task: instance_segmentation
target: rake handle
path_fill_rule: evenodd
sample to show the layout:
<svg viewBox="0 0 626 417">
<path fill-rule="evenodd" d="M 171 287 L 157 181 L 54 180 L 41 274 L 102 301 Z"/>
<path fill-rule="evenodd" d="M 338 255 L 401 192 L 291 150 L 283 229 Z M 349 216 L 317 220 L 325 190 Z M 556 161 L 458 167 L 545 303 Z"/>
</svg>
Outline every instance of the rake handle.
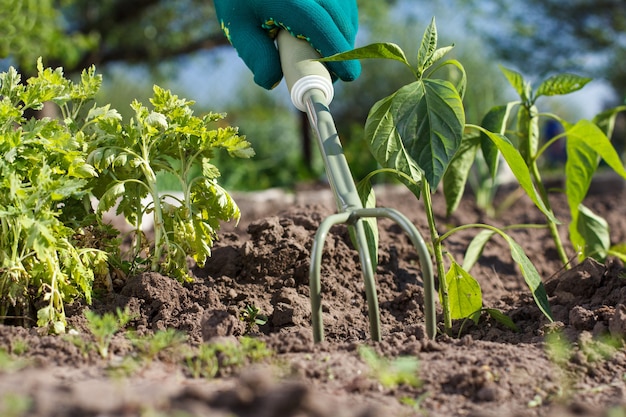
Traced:
<svg viewBox="0 0 626 417">
<path fill-rule="evenodd" d="M 332 101 L 334 94 L 332 79 L 325 65 L 317 60 L 320 56 L 307 41 L 292 36 L 289 32 L 283 30 L 277 35 L 277 40 L 283 73 L 291 96 L 291 99 L 295 107 L 304 112 L 306 111 L 305 102 L 305 98 L 308 92 L 315 89 L 323 92 L 327 106 Z"/>
</svg>

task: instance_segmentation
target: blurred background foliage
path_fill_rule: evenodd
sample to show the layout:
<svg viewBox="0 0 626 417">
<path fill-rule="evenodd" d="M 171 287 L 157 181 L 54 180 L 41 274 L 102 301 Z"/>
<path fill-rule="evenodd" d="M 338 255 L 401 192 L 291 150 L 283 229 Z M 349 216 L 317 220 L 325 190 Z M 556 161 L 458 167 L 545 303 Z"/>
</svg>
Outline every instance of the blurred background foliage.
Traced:
<svg viewBox="0 0 626 417">
<path fill-rule="evenodd" d="M 239 127 L 253 144 L 258 156 L 248 161 L 234 160 L 218 154 L 216 164 L 222 172 L 222 183 L 227 189 L 253 190 L 271 187 L 294 187 L 298 182 L 320 180 L 323 176 L 323 167 L 303 117 L 290 104 L 284 84 L 270 93 L 254 85 L 250 74 L 228 44 L 219 27 L 211 0 L 0 0 L 0 71 L 13 65 L 26 75 L 33 73 L 37 57 L 42 56 L 46 66 L 62 66 L 67 74 L 76 74 L 93 63 L 105 78 L 98 102 L 110 103 L 128 120 L 132 115 L 129 105 L 134 98 L 146 103 L 154 83 L 196 102 L 196 112 L 228 112 L 228 123 Z M 626 0 L 529 0 L 525 2 L 510 0 L 432 0 L 428 2 L 413 0 L 361 0 L 358 46 L 373 42 L 395 42 L 411 57 L 415 56 L 424 29 L 432 17 L 436 16 L 441 45 L 456 44 L 451 55 L 465 66 L 469 82 L 465 100 L 468 122 L 478 123 L 488 109 L 513 97 L 497 64 L 508 65 L 533 79 L 567 71 L 593 77 L 602 87 L 600 105 L 611 106 L 624 99 L 626 88 Z M 396 62 L 364 61 L 362 76 L 353 83 L 337 83 L 335 99 L 331 108 L 354 175 L 358 179 L 376 167 L 362 139 L 363 126 L 369 109 L 374 102 L 412 80 L 412 74 Z M 575 107 L 569 100 L 552 103 L 566 120 L 579 117 L 588 109 Z"/>
</svg>

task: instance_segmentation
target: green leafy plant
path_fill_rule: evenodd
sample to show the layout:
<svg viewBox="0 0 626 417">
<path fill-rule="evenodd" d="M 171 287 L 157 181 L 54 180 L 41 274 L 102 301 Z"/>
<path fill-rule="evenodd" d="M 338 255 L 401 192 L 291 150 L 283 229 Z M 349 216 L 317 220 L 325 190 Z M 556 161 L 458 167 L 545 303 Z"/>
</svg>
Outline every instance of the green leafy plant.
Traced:
<svg viewBox="0 0 626 417">
<path fill-rule="evenodd" d="M 14 352 L 10 353 L 5 350 L 4 348 L 0 348 L 0 373 L 7 372 L 12 372 L 20 370 L 28 365 L 28 361 L 24 359 L 19 357 L 20 355 Z"/>
<path fill-rule="evenodd" d="M 161 354 L 165 354 L 170 361 L 182 354 L 182 347 L 187 339 L 186 335 L 174 329 L 157 331 L 153 334 L 139 335 L 129 332 L 126 337 L 131 341 L 132 345 L 137 349 L 140 356 L 149 362 L 156 360 Z"/>
<path fill-rule="evenodd" d="M 375 58 L 396 60 L 408 67 L 417 80 L 374 104 L 368 115 L 365 127 L 366 140 L 373 155 L 382 168 L 371 173 L 360 182 L 359 191 L 364 205 L 369 206 L 368 201 L 372 202 L 371 178 L 380 173 L 392 173 L 418 197 L 423 198 L 439 283 L 439 294 L 443 309 L 445 332 L 450 333 L 453 319 L 476 317 L 475 313 L 483 309 L 482 294 L 479 284 L 464 265 L 458 263 L 449 255 L 449 267 L 446 272 L 443 246 L 444 240 L 456 232 L 470 228 L 486 229 L 482 236 L 499 234 L 510 248 L 511 256 L 519 267 L 538 306 L 548 319 L 552 320 L 547 295 L 539 274 L 522 249 L 504 230 L 483 224 L 472 224 L 455 227 L 440 235 L 435 220 L 431 198 L 454 160 L 473 158 L 473 144 L 479 140 L 479 135 L 464 135 L 466 128 L 462 98 L 466 85 L 466 76 L 462 64 L 453 59 L 439 62 L 453 46 L 438 48 L 436 24 L 434 18 L 424 33 L 417 55 L 417 65 L 412 65 L 400 47 L 389 43 L 377 43 L 323 59 L 322 61 Z M 456 69 L 459 75 L 455 83 L 432 77 L 437 70 L 449 66 Z M 494 142 L 508 144 L 506 137 L 479 127 L 474 127 Z M 530 175 L 525 165 L 520 170 L 518 178 L 522 178 L 522 187 L 531 188 Z M 446 194 L 451 189 L 458 194 L 461 182 L 449 177 L 444 185 Z M 507 153 L 521 157 L 515 148 L 502 145 Z M 530 196 L 540 205 L 536 191 Z"/>
<path fill-rule="evenodd" d="M 0 414 L 5 417 L 18 417 L 26 415 L 33 405 L 33 401 L 29 396 L 15 393 L 7 393 L 3 392 L 0 396 Z"/>
<path fill-rule="evenodd" d="M 548 226 L 560 259 L 567 268 L 570 262 L 558 230 L 559 223 L 552 212 L 548 193 L 543 184 L 539 161 L 549 147 L 564 139 L 567 158 L 565 165 L 565 191 L 570 211 L 569 238 L 580 260 L 590 256 L 602 262 L 610 254 L 626 260 L 626 252 L 621 245 L 611 246 L 608 223 L 583 204 L 592 180 L 601 159 L 618 174 L 626 179 L 626 171 L 619 156 L 610 141 L 617 113 L 626 110 L 624 105 L 604 112 L 595 117 L 593 121 L 581 120 L 573 124 L 552 113 L 540 113 L 537 104 L 538 98 L 568 94 L 582 89 L 591 79 L 571 74 L 558 74 L 543 80 L 536 89 L 518 72 L 502 67 L 502 71 L 519 96 L 519 100 L 495 107 L 483 119 L 482 127 L 507 135 L 512 141 L 494 141 L 487 137 L 488 133 L 483 131 L 480 143 L 493 179 L 497 175 L 498 156 L 500 152 L 519 181 L 527 181 L 526 171 L 530 172 L 532 184 L 524 188 L 546 216 Z M 541 144 L 539 131 L 540 119 L 552 120 L 562 125 L 563 131 Z M 451 194 L 449 210 L 453 210 L 458 196 Z M 512 145 L 517 149 L 521 158 L 508 149 Z M 457 172 L 458 182 L 463 183 L 463 174 Z M 468 160 L 465 166 L 458 165 L 459 172 L 467 169 Z"/>
<path fill-rule="evenodd" d="M 134 318 L 127 309 L 123 310 L 118 308 L 115 313 L 108 312 L 102 315 L 100 315 L 90 310 L 86 310 L 84 314 L 87 321 L 87 326 L 89 330 L 94 338 L 94 344 L 96 349 L 103 358 L 108 358 L 109 347 L 114 335 Z"/>
<path fill-rule="evenodd" d="M 272 355 L 272 351 L 260 340 L 245 336 L 238 339 L 238 342 L 230 341 L 211 343 L 204 343 L 200 345 L 196 351 L 189 354 L 185 360 L 188 370 L 194 378 L 212 378 L 220 373 L 224 373 L 241 367 L 249 363 L 253 363 L 258 362 Z"/>
<path fill-rule="evenodd" d="M 623 339 L 614 337 L 607 333 L 598 337 L 583 332 L 578 336 L 576 341 L 571 341 L 562 329 L 554 329 L 548 331 L 545 336 L 544 347 L 547 357 L 555 366 L 553 372 L 558 381 L 558 391 L 553 394 L 561 400 L 570 401 L 576 394 L 579 377 L 578 372 L 585 372 L 584 369 L 596 369 L 611 361 L 623 348 L 624 344 Z M 533 399 L 533 403 L 541 405 L 543 398 L 538 395 Z M 572 363 L 577 364 L 572 367 Z"/>
<path fill-rule="evenodd" d="M 186 262 L 187 256 L 192 256 L 199 265 L 203 264 L 208 256 L 220 222 L 239 218 L 240 212 L 232 197 L 218 184 L 219 170 L 211 161 L 216 151 L 222 147 L 233 157 L 248 158 L 255 155 L 249 143 L 238 132 L 237 128 L 218 126 L 223 114 L 208 113 L 202 117 L 194 116 L 191 107 L 194 103 L 181 98 L 155 85 L 151 109 L 136 101 L 131 104 L 136 116 L 128 124 L 124 124 L 106 108 L 93 110 L 93 130 L 97 137 L 92 143 L 88 161 L 101 171 L 100 182 L 95 188 L 99 201 L 98 212 L 102 213 L 117 205 L 117 212 L 122 214 L 135 229 L 133 258 L 137 260 L 143 254 L 150 262 L 150 269 L 174 276 L 181 280 L 188 278 Z M 178 181 L 182 197 L 160 192 L 156 182 L 159 173 L 166 173 Z M 152 248 L 147 247 L 142 234 L 142 220 L 146 214 L 152 214 L 154 229 L 154 240 Z M 147 206 L 141 201 L 147 198 L 151 201 Z"/>
<path fill-rule="evenodd" d="M 247 304 L 243 310 L 240 313 L 239 317 L 241 321 L 245 322 L 246 326 L 246 333 L 249 333 L 256 326 L 261 326 L 266 324 L 268 320 L 267 316 L 260 313 L 260 309 L 254 305 Z"/>
<path fill-rule="evenodd" d="M 363 345 L 358 348 L 359 355 L 364 362 L 369 366 L 372 376 L 385 388 L 393 389 L 401 385 L 406 385 L 412 387 L 419 387 L 421 384 L 418 374 L 419 364 L 417 358 L 408 356 L 399 357 L 392 360 L 381 357 L 371 348 Z"/>
<path fill-rule="evenodd" d="M 86 160 L 87 139 L 81 131 L 89 122 L 80 116 L 86 104 L 99 88 L 102 80 L 93 67 L 83 72 L 78 83 L 64 78 L 62 70 L 44 68 L 40 59 L 37 64 L 38 74 L 22 83 L 20 74 L 12 67 L 0 75 L 0 251 L 0 317 L 5 318 L 11 310 L 13 316 L 29 318 L 36 300 L 38 307 L 36 313 L 38 325 L 62 334 L 66 326 L 64 304 L 79 297 L 91 302 L 94 274 L 107 274 L 107 254 L 98 248 L 81 246 L 80 237 L 87 226 L 97 227 L 97 222 L 91 214 L 88 198 L 90 180 L 98 174 Z M 45 101 L 58 105 L 62 120 L 48 118 L 28 119 L 25 112 L 43 109 Z"/>
<path fill-rule="evenodd" d="M 214 345 L 203 343 L 198 347 L 197 351 L 187 356 L 185 362 L 188 370 L 193 378 L 205 378 L 209 379 L 215 377 L 219 370 L 219 363 Z"/>
<path fill-rule="evenodd" d="M 155 86 L 151 110 L 136 101 L 131 105 L 136 115 L 128 124 L 124 124 L 119 113 L 108 105 L 100 106 L 93 102 L 103 80 L 93 67 L 85 70 L 77 81 L 66 79 L 61 68 L 44 68 L 41 59 L 37 63 L 37 75 L 23 82 L 20 74 L 12 67 L 0 76 L 0 322 L 8 319 L 28 325 L 30 320 L 57 333 L 64 333 L 66 325 L 64 305 L 80 297 L 91 304 L 94 282 L 104 282 L 103 288 L 110 290 L 113 274 L 137 273 L 149 268 L 182 280 L 188 278 L 187 255 L 192 256 L 200 266 L 206 259 L 221 221 L 239 218 L 239 210 L 229 194 L 218 184 L 219 170 L 210 161 L 217 149 L 224 149 L 232 156 L 247 158 L 253 155 L 250 145 L 233 127 L 225 126 L 221 121 L 224 115 L 211 113 L 201 117 L 194 116 L 190 107 L 193 103 Z M 136 229 L 131 263 L 121 258 L 118 232 L 102 223 L 102 213 L 117 204 L 117 208 Z M 167 173 L 179 181 L 183 196 L 160 194 L 155 177 L 161 173 Z M 142 233 L 141 220 L 144 214 L 153 214 L 155 242 L 148 242 Z M 44 110 L 44 102 L 56 117 L 29 117 L 27 112 Z M 99 198 L 97 212 L 93 211 L 90 200 L 94 195 Z M 142 201 L 147 196 L 152 202 L 146 207 Z"/>
<path fill-rule="evenodd" d="M 497 309 L 491 308 L 484 308 L 477 311 L 472 314 L 464 319 L 458 333 L 458 337 L 460 337 L 463 331 L 465 325 L 470 321 L 474 322 L 475 324 L 479 322 L 482 314 L 485 313 L 489 316 L 510 329 L 515 332 L 519 331 L 518 327 L 515 324 L 510 318 Z"/>
<path fill-rule="evenodd" d="M 415 413 L 418 413 L 418 415 L 428 415 L 427 411 L 422 409 L 423 405 L 423 401 L 427 398 L 430 393 L 427 391 L 422 394 L 416 398 L 411 397 L 407 396 L 400 398 L 400 402 L 405 405 L 411 407 Z"/>
</svg>

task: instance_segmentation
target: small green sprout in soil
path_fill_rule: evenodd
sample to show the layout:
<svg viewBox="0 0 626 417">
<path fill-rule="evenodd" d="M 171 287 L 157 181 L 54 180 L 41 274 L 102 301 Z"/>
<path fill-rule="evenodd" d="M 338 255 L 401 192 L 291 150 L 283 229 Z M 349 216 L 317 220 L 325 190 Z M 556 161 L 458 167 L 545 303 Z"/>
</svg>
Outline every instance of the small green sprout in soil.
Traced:
<svg viewBox="0 0 626 417">
<path fill-rule="evenodd" d="M 426 415 L 426 412 L 422 410 L 422 404 L 424 400 L 429 396 L 429 392 L 427 391 L 415 398 L 409 397 L 407 396 L 400 398 L 400 402 L 405 405 L 410 406 L 415 412 L 420 413 L 417 415 Z"/>
<path fill-rule="evenodd" d="M 174 329 L 159 330 L 153 334 L 139 335 L 130 332 L 126 335 L 134 347 L 138 350 L 139 356 L 150 362 L 154 361 L 158 358 L 165 358 L 170 361 L 182 356 L 183 347 L 187 339 L 186 335 Z"/>
<path fill-rule="evenodd" d="M 8 352 L 4 349 L 0 347 L 0 374 L 4 372 L 11 372 L 19 370 L 27 366 L 28 364 L 27 360 L 26 360 Z"/>
<path fill-rule="evenodd" d="M 20 417 L 25 415 L 30 410 L 32 403 L 31 399 L 27 396 L 18 394 L 10 393 L 5 393 L 0 395 L 0 414 L 4 417 Z"/>
<path fill-rule="evenodd" d="M 224 375 L 232 372 L 250 363 L 256 363 L 272 355 L 272 351 L 268 349 L 264 342 L 254 338 L 244 336 L 236 340 L 201 344 L 196 351 L 188 355 L 185 361 L 188 369 L 192 377 L 197 378 L 213 378 L 219 375 Z"/>
<path fill-rule="evenodd" d="M 246 326 L 246 333 L 250 333 L 254 328 L 256 326 L 261 326 L 266 324 L 268 320 L 267 316 L 260 313 L 260 309 L 254 305 L 247 304 L 244 308 L 240 313 L 239 317 L 241 321 L 245 322 Z"/>
<path fill-rule="evenodd" d="M 118 308 L 115 313 L 110 312 L 100 315 L 90 310 L 86 310 L 84 314 L 87 320 L 87 326 L 94 339 L 94 345 L 98 352 L 103 358 L 107 358 L 109 353 L 108 350 L 113 337 L 117 332 L 124 328 L 133 318 L 128 309 L 122 310 Z"/>
<path fill-rule="evenodd" d="M 24 355 L 28 352 L 29 348 L 28 342 L 22 338 L 15 338 L 10 341 L 10 352 L 14 355 L 20 356 Z"/>
<path fill-rule="evenodd" d="M 419 362 L 417 357 L 403 356 L 392 359 L 381 357 L 371 348 L 363 345 L 358 350 L 360 357 L 369 367 L 371 376 L 379 382 L 384 388 L 393 389 L 399 386 L 404 385 L 416 388 L 421 386 L 421 382 L 418 376 Z"/>
</svg>

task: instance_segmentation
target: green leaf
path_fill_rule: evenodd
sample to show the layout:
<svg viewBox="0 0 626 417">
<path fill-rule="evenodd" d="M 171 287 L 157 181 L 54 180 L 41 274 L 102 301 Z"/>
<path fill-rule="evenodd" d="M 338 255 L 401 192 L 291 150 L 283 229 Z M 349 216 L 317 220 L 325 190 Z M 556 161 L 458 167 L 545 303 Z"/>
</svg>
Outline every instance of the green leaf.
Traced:
<svg viewBox="0 0 626 417">
<path fill-rule="evenodd" d="M 503 73 L 512 87 L 513 87 L 521 99 L 525 102 L 529 102 L 531 98 L 530 95 L 530 85 L 525 81 L 523 77 L 520 73 L 500 65 L 500 69 Z"/>
<path fill-rule="evenodd" d="M 451 319 L 461 319 L 466 318 L 482 308 L 482 292 L 480 286 L 476 280 L 458 264 L 453 261 L 451 266 L 447 273 L 445 278 L 448 285 L 448 292 L 451 310 Z"/>
<path fill-rule="evenodd" d="M 87 69 L 84 69 L 81 73 L 81 78 L 80 83 L 72 85 L 71 96 L 72 100 L 85 100 L 92 99 L 99 92 L 102 82 L 102 75 L 96 73 L 93 65 Z"/>
<path fill-rule="evenodd" d="M 205 178 L 210 179 L 215 179 L 220 178 L 221 174 L 219 170 L 215 165 L 210 162 L 210 158 L 203 158 L 202 161 L 202 174 Z"/>
<path fill-rule="evenodd" d="M 481 126 L 490 132 L 494 132 L 503 135 L 505 134 L 507 125 L 511 110 L 517 104 L 513 102 L 500 106 L 496 106 L 489 110 L 487 114 L 483 118 L 481 122 Z M 481 132 L 481 148 L 483 156 L 493 179 L 495 179 L 498 171 L 498 166 L 499 156 L 498 149 L 492 141 L 491 141 L 486 133 Z"/>
<path fill-rule="evenodd" d="M 577 241 L 572 241 L 572 245 L 576 248 L 583 249 L 579 259 L 583 259 L 590 256 L 600 262 L 604 262 L 607 256 L 611 245 L 610 239 L 609 226 L 606 220 L 592 212 L 591 210 L 582 204 L 579 205 L 578 216 L 576 226 L 578 233 L 576 237 Z M 578 237 L 583 238 L 578 242 Z"/>
<path fill-rule="evenodd" d="M 536 97 L 543 96 L 565 95 L 579 90 L 592 80 L 591 78 L 583 77 L 573 74 L 559 74 L 550 77 L 541 83 L 536 92 Z"/>
<path fill-rule="evenodd" d="M 375 272 L 378 264 L 378 250 L 379 234 L 377 220 L 375 217 L 370 217 L 362 219 L 371 260 L 372 262 L 372 268 Z M 376 207 L 376 199 L 374 191 L 369 180 L 362 180 L 357 185 L 357 191 L 364 208 L 372 208 Z M 353 244 L 355 241 L 355 237 L 353 237 Z"/>
<path fill-rule="evenodd" d="M 101 107 L 94 106 L 92 109 L 90 109 L 86 117 L 86 120 L 105 120 L 112 119 L 121 121 L 122 117 L 116 109 L 111 109 L 109 104 Z"/>
<path fill-rule="evenodd" d="M 519 331 L 518 327 L 515 324 L 512 319 L 497 309 L 488 308 L 484 310 L 494 319 L 498 322 L 502 324 L 515 332 Z"/>
<path fill-rule="evenodd" d="M 146 126 L 152 127 L 158 130 L 166 130 L 168 127 L 168 122 L 166 116 L 158 112 L 152 111 L 145 120 Z"/>
<path fill-rule="evenodd" d="M 529 260 L 522 247 L 517 244 L 509 235 L 502 233 L 501 234 L 509 244 L 512 258 L 517 264 L 521 271 L 527 285 L 531 291 L 536 304 L 546 317 L 552 322 L 554 321 L 545 287 L 538 272 L 530 260 Z"/>
<path fill-rule="evenodd" d="M 55 181 L 52 189 L 50 193 L 50 199 L 53 201 L 61 201 L 71 197 L 79 197 L 86 194 L 86 181 L 80 179 L 76 179 L 68 178 L 59 181 Z"/>
<path fill-rule="evenodd" d="M 51 310 L 52 312 L 52 307 L 48 305 L 48 306 L 41 308 L 37 311 L 37 325 L 40 327 L 44 327 L 51 321 L 52 315 Z"/>
<path fill-rule="evenodd" d="M 434 192 L 450 162 L 461 143 L 465 119 L 462 102 L 456 89 L 447 81 L 426 79 L 412 83 L 401 88 L 394 94 L 379 102 L 371 109 L 365 128 L 366 138 L 375 157 L 382 166 L 396 169 L 415 179 L 418 166 Z"/>
<path fill-rule="evenodd" d="M 484 130 L 482 130 L 493 143 L 497 146 L 520 185 L 535 204 L 546 216 L 552 223 L 560 224 L 552 212 L 548 210 L 535 187 L 531 177 L 530 172 L 524 160 L 519 152 L 505 136 Z"/>
<path fill-rule="evenodd" d="M 395 94 L 377 102 L 370 111 L 365 126 L 365 136 L 371 152 L 381 166 L 398 170 L 408 176 L 416 183 L 421 183 L 423 173 L 421 169 L 408 153 L 396 128 L 395 123 L 394 116 L 391 110 Z"/>
<path fill-rule="evenodd" d="M 90 178 L 97 177 L 98 173 L 95 168 L 91 164 L 83 163 L 73 168 L 67 173 L 80 178 L 86 178 L 84 179 Z"/>
<path fill-rule="evenodd" d="M 9 67 L 7 72 L 0 73 L 0 96 L 1 96 L 11 101 L 17 101 L 17 99 L 24 89 L 24 87 L 21 83 L 21 76 L 14 67 Z"/>
<path fill-rule="evenodd" d="M 53 325 L 52 329 L 55 334 L 65 334 L 66 324 L 64 320 L 57 320 L 52 323 Z"/>
<path fill-rule="evenodd" d="M 454 45 L 444 47 L 436 49 L 430 58 L 426 63 L 424 67 L 424 70 L 429 69 L 427 68 L 431 66 L 442 58 L 449 52 L 454 48 Z M 449 60 L 448 63 L 454 63 L 459 61 L 453 60 Z M 459 91 L 463 97 L 463 95 L 460 89 Z"/>
<path fill-rule="evenodd" d="M 610 256 L 614 256 L 620 259 L 622 262 L 626 262 L 626 243 L 622 243 L 615 245 L 611 246 L 608 252 L 609 257 Z"/>
<path fill-rule="evenodd" d="M 399 61 L 410 67 L 410 65 L 403 50 L 397 45 L 393 43 L 374 43 L 366 46 L 358 48 L 345 52 L 318 59 L 322 62 L 331 62 L 358 59 L 386 59 Z"/>
<path fill-rule="evenodd" d="M 617 116 L 620 112 L 626 111 L 626 106 L 622 105 L 604 111 L 594 116 L 593 121 L 604 133 L 607 137 L 611 138 L 613 135 L 616 120 Z"/>
<path fill-rule="evenodd" d="M 449 166 L 444 175 L 443 180 L 443 187 L 447 210 L 445 215 L 449 215 L 456 210 L 463 196 L 467 180 L 469 176 L 470 170 L 474 162 L 479 143 L 479 136 L 465 136 L 459 149 L 451 161 Z"/>
<path fill-rule="evenodd" d="M 423 80 L 423 94 L 417 102 L 412 101 L 420 96 L 411 95 L 411 88 L 404 90 L 396 97 L 399 102 L 397 106 L 397 126 L 410 155 L 417 161 L 430 185 L 433 192 L 437 187 L 451 160 L 460 146 L 462 140 L 465 121 L 465 116 L 462 101 L 456 89 L 446 80 Z"/>
<path fill-rule="evenodd" d="M 482 254 L 483 251 L 486 244 L 491 238 L 495 233 L 494 231 L 487 229 L 482 230 L 475 236 L 467 247 L 462 266 L 464 270 L 469 271 L 476 263 Z"/>
<path fill-rule="evenodd" d="M 433 16 L 429 25 L 425 31 L 423 35 L 419 50 L 418 51 L 417 62 L 418 60 L 418 71 L 421 73 L 433 63 L 432 58 L 437 48 L 437 40 L 438 38 L 435 20 Z"/>
<path fill-rule="evenodd" d="M 567 159 L 565 167 L 566 181 L 566 194 L 572 220 L 569 229 L 571 242 L 581 245 L 585 240 L 578 230 L 578 224 L 579 208 L 587 194 L 594 174 L 598 166 L 600 156 L 616 173 L 626 179 L 626 172 L 619 156 L 610 141 L 598 126 L 588 120 L 581 120 L 566 130 L 567 139 L 566 143 Z"/>
<path fill-rule="evenodd" d="M 467 74 L 464 67 L 458 60 L 454 59 L 449 59 L 439 65 L 438 68 L 441 68 L 445 66 L 450 65 L 456 67 L 460 73 L 460 76 L 455 77 L 457 81 L 455 87 L 458 92 L 461 98 L 463 100 L 465 92 L 467 88 Z M 435 60 L 435 57 L 432 59 Z"/>
<path fill-rule="evenodd" d="M 229 127 L 225 128 L 219 128 L 214 132 L 215 136 L 210 144 L 211 147 L 220 147 L 226 149 L 230 156 L 242 158 L 249 158 L 255 155 L 250 143 L 245 138 L 245 136 L 239 135 L 238 129 L 234 127 Z"/>
<path fill-rule="evenodd" d="M 121 198 L 126 192 L 125 186 L 123 182 L 117 182 L 119 183 L 112 184 L 104 193 L 100 198 L 98 202 L 97 210 L 99 213 L 103 213 L 109 210 L 117 204 L 119 198 Z"/>
<path fill-rule="evenodd" d="M 526 166 L 531 166 L 535 157 L 537 156 L 539 141 L 539 123 L 538 110 L 535 105 L 528 106 L 530 107 L 522 106 L 518 109 L 517 121 L 519 136 L 519 141 L 518 148 L 520 153 L 526 162 Z"/>
<path fill-rule="evenodd" d="M 587 120 L 581 120 L 566 130 L 567 140 L 567 144 L 572 146 L 572 150 L 584 144 L 588 147 L 592 148 L 617 174 L 626 180 L 626 170 L 623 165 L 619 155 L 608 138 L 600 128 L 595 124 Z M 570 148 L 567 148 L 568 156 L 569 159 Z"/>
</svg>

